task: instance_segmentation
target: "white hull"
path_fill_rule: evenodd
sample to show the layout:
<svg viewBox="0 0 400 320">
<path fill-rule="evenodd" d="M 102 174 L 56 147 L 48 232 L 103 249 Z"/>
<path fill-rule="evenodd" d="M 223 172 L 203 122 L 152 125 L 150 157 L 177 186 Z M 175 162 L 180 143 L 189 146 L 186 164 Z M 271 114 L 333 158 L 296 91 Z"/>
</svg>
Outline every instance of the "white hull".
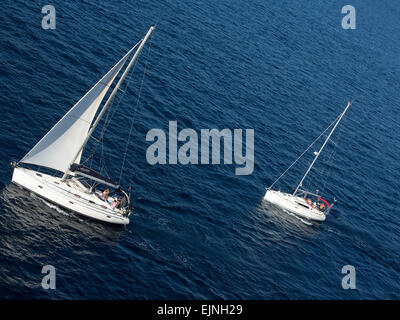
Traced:
<svg viewBox="0 0 400 320">
<path fill-rule="evenodd" d="M 55 204 L 87 217 L 114 224 L 119 224 L 124 225 L 129 224 L 129 217 L 123 216 L 120 209 L 114 209 L 107 203 L 94 194 L 89 192 L 77 181 L 69 180 L 62 182 L 60 178 L 49 175 L 32 170 L 20 167 L 16 167 L 13 172 L 12 182 L 29 190 Z"/>
<path fill-rule="evenodd" d="M 267 190 L 266 195 L 265 193 L 264 199 L 272 203 L 297 215 L 311 220 L 320 221 L 324 221 L 326 217 L 324 213 L 315 208 L 310 207 L 303 198 L 296 196 L 291 195 L 293 194 L 284 193 L 279 191 Z"/>
</svg>

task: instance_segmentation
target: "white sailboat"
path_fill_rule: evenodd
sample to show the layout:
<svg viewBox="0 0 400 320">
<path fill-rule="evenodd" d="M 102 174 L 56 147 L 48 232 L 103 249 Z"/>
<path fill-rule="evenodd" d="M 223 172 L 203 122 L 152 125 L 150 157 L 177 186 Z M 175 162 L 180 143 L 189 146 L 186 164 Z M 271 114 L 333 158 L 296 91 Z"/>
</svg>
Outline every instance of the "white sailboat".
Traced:
<svg viewBox="0 0 400 320">
<path fill-rule="evenodd" d="M 142 40 L 141 40 L 84 95 L 20 161 L 10 163 L 14 168 L 12 178 L 12 182 L 36 194 L 57 205 L 87 217 L 115 224 L 125 225 L 129 223 L 129 217 L 131 210 L 129 195 L 110 179 L 83 164 L 80 163 L 83 150 L 98 124 L 117 92 L 154 28 L 152 25 Z M 96 114 L 107 92 L 126 63 L 126 67 L 110 95 L 94 121 Z M 39 168 L 49 168 L 55 170 L 57 174 L 38 172 Z M 100 185 L 108 188 L 103 191 L 95 189 Z M 131 61 L 127 62 L 131 56 Z"/>
<path fill-rule="evenodd" d="M 326 130 L 304 151 L 300 157 L 296 159 L 294 163 L 287 169 L 284 172 L 267 190 L 263 199 L 277 206 L 306 219 L 318 221 L 324 221 L 328 213 L 332 208 L 336 200 L 330 204 L 324 199 L 319 194 L 300 189 L 302 186 L 304 181 L 327 143 L 349 107 L 352 104 L 349 102 L 344 110 Z M 318 152 L 314 152 L 315 156 L 308 169 L 295 189 L 293 193 L 286 193 L 271 189 L 275 184 L 297 161 L 332 125 L 333 127 L 323 144 Z"/>
</svg>

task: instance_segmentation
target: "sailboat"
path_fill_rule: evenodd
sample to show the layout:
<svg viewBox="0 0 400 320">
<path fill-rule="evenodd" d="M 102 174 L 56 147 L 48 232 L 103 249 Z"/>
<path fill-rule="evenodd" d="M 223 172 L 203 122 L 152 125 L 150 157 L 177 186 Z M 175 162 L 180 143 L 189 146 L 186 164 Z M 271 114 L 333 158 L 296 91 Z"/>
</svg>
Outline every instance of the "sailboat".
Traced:
<svg viewBox="0 0 400 320">
<path fill-rule="evenodd" d="M 332 208 L 336 200 L 330 203 L 321 197 L 318 193 L 314 193 L 300 188 L 303 186 L 304 181 L 314 165 L 316 161 L 326 145 L 351 104 L 349 101 L 344 110 L 324 131 L 283 173 L 267 190 L 264 197 L 265 200 L 300 217 L 316 221 L 324 221 L 327 215 Z M 305 153 L 309 148 L 331 127 L 333 127 L 318 152 L 314 152 L 315 156 L 313 160 L 297 186 L 293 193 L 285 193 L 278 190 L 274 190 L 272 189 L 275 184 Z"/>
<path fill-rule="evenodd" d="M 114 181 L 93 169 L 80 162 L 83 150 L 116 94 L 132 66 L 137 59 L 144 45 L 155 27 L 151 26 L 144 37 L 133 47 L 75 104 L 19 162 L 12 162 L 13 171 L 12 182 L 61 207 L 90 218 L 114 224 L 129 225 L 129 218 L 132 209 L 128 193 L 124 191 Z M 108 91 L 120 73 L 122 73 L 117 83 L 99 112 L 98 111 Z M 50 173 L 40 172 L 41 167 Z M 125 71 L 121 71 L 126 63 Z M 105 190 L 99 190 L 100 186 Z"/>
</svg>

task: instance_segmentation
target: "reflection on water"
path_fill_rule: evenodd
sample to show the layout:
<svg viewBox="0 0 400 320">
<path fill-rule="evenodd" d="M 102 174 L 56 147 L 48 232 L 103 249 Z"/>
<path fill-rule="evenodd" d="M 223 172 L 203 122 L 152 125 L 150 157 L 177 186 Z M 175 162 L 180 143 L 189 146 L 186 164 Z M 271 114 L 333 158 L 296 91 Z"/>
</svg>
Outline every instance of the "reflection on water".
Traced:
<svg viewBox="0 0 400 320">
<path fill-rule="evenodd" d="M 105 259 L 113 257 L 113 253 L 119 245 L 119 241 L 124 234 L 125 228 L 117 227 L 82 218 L 74 213 L 63 210 L 14 184 L 9 184 L 2 190 L 0 196 L 1 202 L 0 229 L 2 233 L 0 240 L 0 254 L 2 261 L 0 276 L 0 298 L 26 298 L 30 297 L 43 298 L 59 298 L 64 299 L 70 285 L 75 283 L 75 290 L 82 290 L 86 280 L 96 275 L 92 268 L 104 263 Z M 53 265 L 57 271 L 57 288 L 62 286 L 63 290 L 53 290 L 49 291 L 41 289 L 42 269 L 46 265 Z M 82 281 L 82 287 L 79 286 Z"/>
<path fill-rule="evenodd" d="M 70 211 L 62 209 L 57 206 L 22 188 L 11 183 L 3 189 L 1 193 L 2 204 L 4 210 L 0 219 L 0 223 L 5 230 L 14 230 L 18 229 L 20 233 L 29 230 L 37 230 L 46 229 L 49 234 L 55 232 L 61 236 L 69 235 L 75 237 L 83 237 L 87 240 L 99 240 L 105 242 L 110 246 L 115 246 L 118 242 L 125 229 L 124 227 L 111 225 L 85 218 Z"/>
<path fill-rule="evenodd" d="M 260 224 L 266 224 L 264 223 L 272 224 L 276 226 L 280 232 L 276 233 L 276 237 L 281 238 L 293 234 L 297 236 L 303 236 L 307 238 L 314 238 L 318 234 L 320 223 L 301 218 L 290 212 L 282 209 L 266 201 L 262 200 L 260 204 L 253 211 L 255 220 L 256 218 Z"/>
</svg>

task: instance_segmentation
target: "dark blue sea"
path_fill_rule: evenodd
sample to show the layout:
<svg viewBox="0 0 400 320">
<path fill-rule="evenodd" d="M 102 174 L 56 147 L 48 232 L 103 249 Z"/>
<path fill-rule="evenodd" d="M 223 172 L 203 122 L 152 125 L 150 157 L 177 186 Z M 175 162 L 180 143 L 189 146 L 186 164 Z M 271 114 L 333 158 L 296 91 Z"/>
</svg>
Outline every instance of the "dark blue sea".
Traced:
<svg viewBox="0 0 400 320">
<path fill-rule="evenodd" d="M 36 1 L 4 0 L 0 12 L 0 97 L 2 114 L 0 123 L 0 299 L 400 299 L 400 293 L 400 112 L 400 3 L 396 1 L 353 0 L 350 4 L 356 8 L 356 29 L 343 29 L 341 8 L 349 1 L 266 1 L 262 0 L 160 1 Z M 118 179 L 132 120 L 134 118 L 121 184 L 125 188 L 132 187 L 132 198 L 135 208 L 128 227 L 115 227 L 84 218 L 50 204 L 11 183 L 12 169 L 8 163 L 20 160 L 35 144 L 146 32 L 153 23 L 157 27 L 143 51 L 129 87 L 104 137 L 104 157 L 108 174 Z M 179 129 L 254 129 L 255 170 L 249 175 L 235 175 L 236 164 L 204 165 L 161 164 L 151 165 L 146 161 L 147 132 L 155 127 L 168 131 L 168 121 L 177 121 Z M 343 110 L 349 100 L 354 102 L 307 179 L 309 190 L 319 189 L 329 199 L 337 198 L 337 202 L 323 224 L 301 220 L 263 201 L 265 190 Z M 276 186 L 283 191 L 293 190 L 312 159 L 312 152 L 300 160 Z M 56 10 L 56 30 L 42 30 L 42 6 L 52 4 Z M 56 289 L 44 290 L 41 285 L 45 264 L 56 268 Z M 356 289 L 342 288 L 342 267 L 352 265 L 356 273 Z M 92 150 L 89 144 L 84 157 Z M 135 113 L 139 91 L 140 102 Z"/>
</svg>

